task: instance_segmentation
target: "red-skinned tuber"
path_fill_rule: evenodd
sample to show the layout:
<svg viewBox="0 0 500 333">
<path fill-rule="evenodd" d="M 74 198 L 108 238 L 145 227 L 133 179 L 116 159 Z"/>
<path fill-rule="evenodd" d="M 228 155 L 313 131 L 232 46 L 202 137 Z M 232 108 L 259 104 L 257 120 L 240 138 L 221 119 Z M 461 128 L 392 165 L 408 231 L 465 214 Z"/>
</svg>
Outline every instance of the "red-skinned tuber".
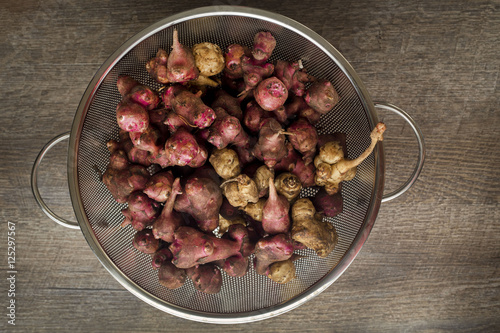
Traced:
<svg viewBox="0 0 500 333">
<path fill-rule="evenodd" d="M 160 241 L 154 237 L 152 231 L 149 229 L 144 229 L 137 232 L 134 237 L 132 242 L 134 247 L 139 251 L 146 254 L 154 254 L 160 247 Z"/>
<path fill-rule="evenodd" d="M 255 250 L 255 268 L 257 273 L 261 275 L 269 275 L 269 267 L 272 263 L 286 260 L 292 257 L 294 249 L 292 238 L 285 234 L 278 234 L 273 236 L 269 236 L 262 238 L 256 243 Z"/>
<path fill-rule="evenodd" d="M 183 219 L 180 213 L 176 212 L 174 209 L 174 205 L 177 195 L 182 193 L 182 189 L 180 183 L 180 179 L 176 178 L 172 185 L 172 189 L 171 193 L 166 202 L 158 218 L 154 222 L 152 230 L 155 238 L 160 239 L 164 241 L 169 243 L 173 241 L 174 237 L 173 236 L 175 230 L 183 224 Z"/>
<path fill-rule="evenodd" d="M 269 178 L 269 196 L 262 210 L 262 228 L 269 234 L 279 234 L 288 232 L 290 227 L 290 219 L 289 214 L 290 204 L 286 197 L 277 193 L 273 178 Z"/>
<path fill-rule="evenodd" d="M 223 280 L 222 275 L 220 271 L 214 263 L 208 263 L 203 265 L 197 265 L 197 266 L 188 268 L 186 271 L 187 276 L 192 280 L 194 288 L 199 291 L 209 294 L 215 294 L 221 291 L 222 284 Z"/>
<path fill-rule="evenodd" d="M 218 225 L 219 216 L 219 212 L 223 199 L 221 190 L 219 184 L 209 177 L 200 177 L 193 175 L 186 180 L 183 193 L 178 196 L 175 202 L 174 208 L 176 211 L 188 213 L 195 219 L 200 229 L 206 232 L 210 232 L 216 229 Z"/>
<path fill-rule="evenodd" d="M 174 29 L 173 35 L 173 39 L 172 50 L 168 57 L 167 62 L 167 78 L 168 82 L 173 83 L 175 82 L 180 83 L 185 82 L 196 79 L 199 75 L 199 71 L 196 66 L 194 56 L 191 50 L 187 47 L 183 45 L 179 42 L 178 35 L 178 31 Z"/>
<path fill-rule="evenodd" d="M 125 218 L 121 224 L 122 228 L 130 224 L 136 230 L 142 230 L 152 225 L 160 213 L 161 207 L 159 203 L 151 199 L 145 194 L 141 191 L 135 191 L 130 194 L 127 199 L 128 207 L 122 210 L 122 214 L 123 214 Z"/>
</svg>

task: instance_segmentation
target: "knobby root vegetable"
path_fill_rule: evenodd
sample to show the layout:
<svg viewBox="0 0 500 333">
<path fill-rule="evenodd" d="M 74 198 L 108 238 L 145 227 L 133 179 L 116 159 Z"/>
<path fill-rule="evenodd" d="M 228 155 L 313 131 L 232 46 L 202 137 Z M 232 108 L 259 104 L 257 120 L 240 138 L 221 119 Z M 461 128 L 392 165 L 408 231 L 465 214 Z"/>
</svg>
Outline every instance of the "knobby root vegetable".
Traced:
<svg viewBox="0 0 500 333">
<path fill-rule="evenodd" d="M 170 262 L 166 261 L 168 262 L 163 262 L 159 269 L 158 276 L 160 284 L 168 289 L 172 289 L 171 290 L 179 288 L 184 285 L 187 276 L 185 270 L 177 267 Z"/>
<path fill-rule="evenodd" d="M 302 96 L 297 96 L 293 95 L 289 102 L 285 103 L 285 111 L 289 119 L 295 116 L 299 116 L 307 119 L 312 125 L 316 125 L 319 121 L 322 114 L 318 112 L 312 108 L 307 104 Z"/>
<path fill-rule="evenodd" d="M 146 254 L 153 254 L 159 249 L 160 245 L 160 241 L 154 237 L 152 231 L 149 229 L 145 229 L 138 231 L 135 235 L 133 239 L 133 245 L 137 250 Z"/>
<path fill-rule="evenodd" d="M 281 284 L 285 284 L 293 280 L 296 276 L 296 269 L 292 259 L 287 259 L 287 260 L 276 262 L 269 266 L 269 272 L 267 276 L 273 281 Z"/>
<path fill-rule="evenodd" d="M 147 111 L 143 106 L 128 99 L 123 99 L 118 105 L 116 111 L 117 122 L 119 127 L 124 130 L 128 132 L 142 132 L 146 131 L 149 126 L 149 115 Z"/>
<path fill-rule="evenodd" d="M 274 70 L 274 66 L 270 63 L 261 64 L 256 62 L 251 57 L 243 56 L 241 60 L 241 64 L 243 72 L 243 80 L 245 84 L 244 91 L 240 93 L 238 97 L 242 100 L 254 89 L 261 83 L 264 78 L 271 76 Z"/>
<path fill-rule="evenodd" d="M 193 54 L 196 66 L 198 68 L 200 75 L 207 77 L 216 75 L 223 71 L 225 64 L 224 56 L 222 51 L 218 45 L 212 43 L 206 42 L 202 42 L 204 43 L 195 44 L 192 49 Z"/>
<path fill-rule="evenodd" d="M 173 257 L 173 256 L 170 250 L 166 247 L 163 247 L 159 249 L 153 254 L 152 261 L 152 265 L 153 269 L 159 269 L 163 263 L 168 262 L 170 262 Z"/>
<path fill-rule="evenodd" d="M 215 108 L 216 118 L 215 122 L 210 126 L 207 141 L 219 149 L 224 148 L 231 144 L 240 145 L 244 145 L 248 140 L 248 135 L 244 131 L 239 120 L 235 117 L 230 115 L 221 107 Z"/>
<path fill-rule="evenodd" d="M 187 269 L 186 272 L 187 276 L 192 280 L 194 288 L 199 291 L 209 294 L 215 294 L 221 291 L 222 284 L 223 280 L 222 275 L 220 271 L 215 264 L 211 263 L 207 263 L 209 264 L 200 265 Z"/>
<path fill-rule="evenodd" d="M 242 210 L 255 221 L 262 222 L 262 218 L 263 214 L 262 214 L 264 206 L 267 200 L 266 198 L 261 198 L 255 203 L 249 203 L 245 206 L 240 208 Z"/>
<path fill-rule="evenodd" d="M 276 77 L 280 79 L 284 84 L 288 91 L 298 96 L 302 96 L 305 92 L 305 83 L 314 81 L 314 77 L 311 76 L 306 73 L 305 69 L 301 69 L 300 62 L 289 62 L 281 60 L 277 60 L 275 67 L 275 72 Z"/>
<path fill-rule="evenodd" d="M 217 261 L 216 263 L 219 267 L 223 269 L 226 274 L 233 277 L 240 277 L 245 276 L 249 269 L 249 257 L 245 257 L 240 254 L 229 257 L 224 260 Z"/>
<path fill-rule="evenodd" d="M 337 243 L 338 237 L 335 229 L 333 225 L 327 222 L 323 222 L 321 214 L 317 214 L 313 204 L 310 199 L 305 198 L 301 198 L 293 204 L 291 213 L 293 222 L 291 231 L 293 240 L 301 243 L 309 248 L 313 249 L 319 257 L 327 257 L 333 250 Z"/>
<path fill-rule="evenodd" d="M 167 139 L 164 150 L 160 150 L 160 153 L 155 158 L 156 163 L 160 164 L 164 168 L 170 166 L 188 166 L 195 168 L 202 166 L 208 157 L 208 153 L 205 147 L 198 142 L 195 137 L 184 128 L 179 128 L 171 137 Z"/>
<path fill-rule="evenodd" d="M 287 260 L 293 255 L 294 248 L 292 239 L 287 234 L 277 234 L 279 235 L 269 236 L 260 239 L 255 246 L 255 269 L 258 274 L 269 276 L 269 267 L 272 263 Z"/>
<path fill-rule="evenodd" d="M 371 142 L 370 146 L 359 156 L 355 159 L 342 158 L 343 154 L 342 148 L 338 142 L 332 145 L 328 143 L 321 147 L 319 153 L 316 157 L 314 163 L 316 167 L 315 181 L 318 186 L 325 186 L 325 189 L 328 194 L 332 195 L 338 192 L 341 181 L 348 181 L 354 179 L 356 172 L 356 167 L 364 161 L 372 152 L 378 141 L 383 141 L 383 134 L 386 128 L 385 124 L 381 123 L 378 123 L 370 134 Z M 336 161 L 332 163 L 327 162 Z"/>
<path fill-rule="evenodd" d="M 254 92 L 254 96 L 255 100 L 263 109 L 267 111 L 271 111 L 275 110 L 284 105 L 284 104 L 288 97 L 288 91 L 283 83 L 277 77 L 273 76 L 266 79 L 260 82 L 256 88 Z"/>
<path fill-rule="evenodd" d="M 153 228 L 153 233 L 155 238 L 160 239 L 164 241 L 169 243 L 173 241 L 174 237 L 173 236 L 174 231 L 183 224 L 183 219 L 180 213 L 176 212 L 174 209 L 174 205 L 177 195 L 182 193 L 182 191 L 179 178 L 176 178 L 172 185 L 172 191 L 165 204 L 158 218 L 154 221 Z"/>
<path fill-rule="evenodd" d="M 223 89 L 219 89 L 215 95 L 215 99 L 210 106 L 214 109 L 220 107 L 224 109 L 230 115 L 236 117 L 241 122 L 243 118 L 243 114 L 240 103 L 238 99 L 232 96 Z"/>
<path fill-rule="evenodd" d="M 274 184 L 274 179 L 270 177 L 269 182 L 269 196 L 263 208 L 262 215 L 262 226 L 265 231 L 269 234 L 277 234 L 289 232 L 290 224 L 289 210 L 290 206 L 289 201 L 282 195 L 278 194 L 276 188 Z"/>
<path fill-rule="evenodd" d="M 261 165 L 255 172 L 252 178 L 255 183 L 257 187 L 258 193 L 258 197 L 261 198 L 268 195 L 269 189 L 269 179 L 274 178 L 274 174 L 273 170 L 269 169 L 270 168 L 265 165 Z"/>
<path fill-rule="evenodd" d="M 156 173 L 149 179 L 143 192 L 150 198 L 158 202 L 166 202 L 172 190 L 172 185 L 174 181 L 174 177 L 171 171 L 169 170 Z"/>
<path fill-rule="evenodd" d="M 212 234 L 207 234 L 193 228 L 185 226 L 180 226 L 174 233 L 174 240 L 169 247 L 173 255 L 172 263 L 177 267 L 182 268 L 189 268 L 194 266 L 228 258 L 234 255 L 241 253 L 242 240 L 233 240 L 218 238 Z"/>
<path fill-rule="evenodd" d="M 183 193 L 177 196 L 174 207 L 176 211 L 188 213 L 195 219 L 200 229 L 206 232 L 210 232 L 214 230 L 218 227 L 219 219 L 219 212 L 223 199 L 221 190 L 219 184 L 209 177 L 199 177 L 195 174 L 187 178 Z"/>
<path fill-rule="evenodd" d="M 340 98 L 333 86 L 331 82 L 323 79 L 314 82 L 306 91 L 304 98 L 305 102 L 312 108 L 316 111 L 322 114 L 328 113 L 338 103 Z"/>
<path fill-rule="evenodd" d="M 138 81 L 127 75 L 119 75 L 117 79 L 117 88 L 121 96 L 123 97 L 127 96 L 134 87 L 140 84 Z"/>
<path fill-rule="evenodd" d="M 343 212 L 343 200 L 342 195 L 340 191 L 332 195 L 328 194 L 324 188 L 321 188 L 312 200 L 315 208 L 318 212 L 327 217 L 333 217 Z"/>
<path fill-rule="evenodd" d="M 187 47 L 183 45 L 179 42 L 178 35 L 178 31 L 174 29 L 173 35 L 173 39 L 172 50 L 168 57 L 167 64 L 167 78 L 168 82 L 173 83 L 175 82 L 180 83 L 185 82 L 196 79 L 199 75 L 199 71 L 196 66 L 194 56 L 191 50 Z"/>
<path fill-rule="evenodd" d="M 254 253 L 255 247 L 255 240 L 253 236 L 252 230 L 244 225 L 240 224 L 232 224 L 228 229 L 227 233 L 222 236 L 223 239 L 227 239 L 235 241 L 240 244 L 240 254 L 245 257 L 247 257 Z"/>
<path fill-rule="evenodd" d="M 253 59 L 259 63 L 263 63 L 267 61 L 270 57 L 273 51 L 276 46 L 276 41 L 270 32 L 262 31 L 257 33 L 254 37 L 252 52 Z"/>
<path fill-rule="evenodd" d="M 135 164 L 130 164 L 124 151 L 120 149 L 119 150 L 113 151 L 110 157 L 110 161 L 105 172 L 103 173 L 102 180 L 115 200 L 120 203 L 125 203 L 130 194 L 135 191 L 140 191 L 144 189 L 150 177 L 149 173 L 144 166 Z"/>
<path fill-rule="evenodd" d="M 158 49 L 155 57 L 149 60 L 146 64 L 146 70 L 153 79 L 160 83 L 165 84 L 169 83 L 167 76 L 168 71 L 167 69 L 168 53 L 162 49 Z"/>
<path fill-rule="evenodd" d="M 246 226 L 246 222 L 243 217 L 239 216 L 236 217 L 232 219 L 227 219 L 221 215 L 219 215 L 219 234 L 225 234 L 228 230 L 231 225 L 236 224 L 240 224 L 244 226 Z"/>
<path fill-rule="evenodd" d="M 234 150 L 237 152 L 239 159 L 240 163 L 242 167 L 251 163 L 256 159 L 254 155 L 253 154 L 253 148 L 258 140 L 253 136 L 248 136 L 248 140 L 243 144 L 233 145 Z"/>
<path fill-rule="evenodd" d="M 228 46 L 226 51 L 224 55 L 225 61 L 225 67 L 224 72 L 225 76 L 231 79 L 238 79 L 243 77 L 243 71 L 242 67 L 241 60 L 244 55 L 249 56 L 251 51 L 246 47 L 238 44 L 232 44 Z"/>
<path fill-rule="evenodd" d="M 297 160 L 301 160 L 301 156 L 297 153 L 293 146 L 290 142 L 285 143 L 286 154 L 274 167 L 274 171 L 277 172 L 283 172 L 281 171 L 289 172 L 293 170 L 296 166 Z"/>
<path fill-rule="evenodd" d="M 246 106 L 245 112 L 244 114 L 243 123 L 247 129 L 251 132 L 256 133 L 260 131 L 264 119 L 271 117 L 271 114 L 266 111 L 259 106 L 253 99 Z"/>
<path fill-rule="evenodd" d="M 280 124 L 276 119 L 270 118 L 265 120 L 259 132 L 259 136 L 257 144 L 253 147 L 253 155 L 258 159 L 262 161 L 271 169 L 283 158 L 285 157 L 288 152 L 285 142 L 286 139 L 284 130 Z"/>
<path fill-rule="evenodd" d="M 310 187 L 315 185 L 315 175 L 316 169 L 314 164 L 312 163 L 305 165 L 305 163 L 302 159 L 298 159 L 295 165 L 295 166 L 290 172 L 298 177 L 299 177 L 303 187 Z"/>
<path fill-rule="evenodd" d="M 226 198 L 224 196 L 222 204 L 219 211 L 219 214 L 226 219 L 231 220 L 235 219 L 241 216 L 241 211 L 237 208 L 232 206 Z"/>
<path fill-rule="evenodd" d="M 347 149 L 346 140 L 347 138 L 345 133 L 339 132 L 334 132 L 336 133 L 328 134 L 322 134 L 318 136 L 318 148 L 324 145 L 329 142 L 336 141 L 339 143 L 342 148 L 342 151 L 344 155 L 344 157 L 347 157 Z"/>
<path fill-rule="evenodd" d="M 162 139 L 166 139 L 166 138 L 169 134 L 169 130 L 166 124 L 165 125 L 165 121 L 167 118 L 168 110 L 164 108 L 158 108 L 148 111 L 150 124 L 150 125 L 158 129 L 162 137 Z"/>
<path fill-rule="evenodd" d="M 148 126 L 143 132 L 129 132 L 130 139 L 134 146 L 141 150 L 144 150 L 154 155 L 158 154 L 161 148 L 162 135 L 159 130 L 152 126 Z"/>
<path fill-rule="evenodd" d="M 128 95 L 127 94 L 128 98 L 144 107 L 147 111 L 157 108 L 160 102 L 160 98 L 157 93 L 148 87 L 142 84 L 138 84 L 132 88 Z"/>
<path fill-rule="evenodd" d="M 201 98 L 201 93 L 194 94 L 184 88 L 181 88 L 177 85 L 172 85 L 165 89 L 162 94 L 162 98 L 165 104 L 170 106 L 180 117 L 184 119 L 187 124 L 192 127 L 203 128 L 209 127 L 214 121 L 216 117 L 214 110 L 209 107 L 210 106 L 205 105 Z"/>
<path fill-rule="evenodd" d="M 222 192 L 232 206 L 237 207 L 243 207 L 249 203 L 256 203 L 259 199 L 257 186 L 251 178 L 244 174 L 241 174 L 236 177 L 232 179 L 227 180 L 221 184 Z"/>
<path fill-rule="evenodd" d="M 130 194 L 127 199 L 128 207 L 122 210 L 122 214 L 123 214 L 125 218 L 121 224 L 122 228 L 130 224 L 136 230 L 142 230 L 152 225 L 160 213 L 161 207 L 159 203 L 151 199 L 145 194 L 141 191 L 135 191 Z"/>
<path fill-rule="evenodd" d="M 184 118 L 172 110 L 170 110 L 166 112 L 166 116 L 163 123 L 164 123 L 168 130 L 171 134 L 175 133 L 178 129 L 182 127 L 189 131 L 193 128 L 189 122 Z"/>
<path fill-rule="evenodd" d="M 291 204 L 300 194 L 302 187 L 299 177 L 289 172 L 285 172 L 278 175 L 274 182 L 277 192 L 288 200 Z"/>
<path fill-rule="evenodd" d="M 140 149 L 133 144 L 130 138 L 129 133 L 120 128 L 119 135 L 120 141 L 111 140 L 107 142 L 107 146 L 111 153 L 115 150 L 123 150 L 129 162 L 133 164 L 139 164 L 148 167 L 152 164 L 149 158 L 150 153 L 148 151 Z"/>
<path fill-rule="evenodd" d="M 287 132 L 291 134 L 288 137 L 294 148 L 302 154 L 304 162 L 307 165 L 313 162 L 316 152 L 316 148 L 318 140 L 318 135 L 316 129 L 306 118 L 300 118 L 295 121 L 287 128 Z"/>
<path fill-rule="evenodd" d="M 241 168 L 239 160 L 238 155 L 234 150 L 227 148 L 217 150 L 213 151 L 209 159 L 210 164 L 212 165 L 217 173 L 222 179 L 226 180 L 234 178 L 238 176 L 241 172 Z"/>
<path fill-rule="evenodd" d="M 286 123 L 288 119 L 288 115 L 287 114 L 284 106 L 283 105 L 272 111 L 273 114 L 275 119 L 277 119 L 281 124 L 285 124 Z"/>
</svg>

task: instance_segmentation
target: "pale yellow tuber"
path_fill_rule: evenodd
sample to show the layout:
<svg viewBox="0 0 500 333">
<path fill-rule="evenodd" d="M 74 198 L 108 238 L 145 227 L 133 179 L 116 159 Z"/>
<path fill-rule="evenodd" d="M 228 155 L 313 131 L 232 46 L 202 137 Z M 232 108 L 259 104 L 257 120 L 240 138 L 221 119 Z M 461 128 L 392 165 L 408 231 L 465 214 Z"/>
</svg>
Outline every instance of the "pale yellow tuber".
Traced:
<svg viewBox="0 0 500 333">
<path fill-rule="evenodd" d="M 323 222 L 321 214 L 317 214 L 313 204 L 308 198 L 301 198 L 294 203 L 291 210 L 292 224 L 291 234 L 293 240 L 298 242 L 315 251 L 319 257 L 327 257 L 333 250 L 337 244 L 338 238 L 336 231 L 333 225 L 327 222 Z"/>
<path fill-rule="evenodd" d="M 370 145 L 360 156 L 355 159 L 349 159 L 345 158 L 340 143 L 336 142 L 329 142 L 320 147 L 319 153 L 316 157 L 314 161 L 316 167 L 315 180 L 317 186 L 324 186 L 328 194 L 332 195 L 338 192 L 341 181 L 348 181 L 353 179 L 356 174 L 356 167 L 364 161 L 372 152 L 377 142 L 383 140 L 383 134 L 386 128 L 385 124 L 379 122 L 372 131 L 370 135 L 371 141 Z"/>
<path fill-rule="evenodd" d="M 274 173 L 268 166 L 264 165 L 262 165 L 256 170 L 254 175 L 252 179 L 256 184 L 258 189 L 259 197 L 263 197 L 267 195 L 269 190 L 269 179 L 274 177 Z"/>
<path fill-rule="evenodd" d="M 292 259 L 287 259 L 287 260 L 276 262 L 269 266 L 269 272 L 268 277 L 275 282 L 282 284 L 288 283 L 296 277 L 296 269 Z"/>
<path fill-rule="evenodd" d="M 257 221 L 262 222 L 262 214 L 263 208 L 267 200 L 266 198 L 261 198 L 255 203 L 249 203 L 245 206 L 240 208 L 242 210 L 249 216 L 254 220 Z"/>
<path fill-rule="evenodd" d="M 241 168 L 239 160 L 238 155 L 234 150 L 227 148 L 222 148 L 224 149 L 214 150 L 210 156 L 209 161 L 214 168 L 216 172 L 219 176 L 225 180 L 231 179 L 237 177 L 241 172 Z"/>
<path fill-rule="evenodd" d="M 300 180 L 297 176 L 289 172 L 285 172 L 277 176 L 275 180 L 275 185 L 277 192 L 285 197 L 289 202 L 293 202 L 299 195 L 301 191 L 302 187 Z"/>
<path fill-rule="evenodd" d="M 227 180 L 221 184 L 222 191 L 224 195 L 227 199 L 230 204 L 234 207 L 245 207 L 249 203 L 255 203 L 259 200 L 257 187 L 255 183 L 251 178 L 244 174 L 240 174 L 240 175 L 232 179 Z"/>
<path fill-rule="evenodd" d="M 205 43 L 200 43 L 193 46 L 192 50 L 194 57 L 196 66 L 199 70 L 200 74 L 207 77 L 216 75 L 223 71 L 225 65 L 225 61 L 223 53 L 219 46 L 215 44 L 207 42 L 203 42 Z"/>
</svg>

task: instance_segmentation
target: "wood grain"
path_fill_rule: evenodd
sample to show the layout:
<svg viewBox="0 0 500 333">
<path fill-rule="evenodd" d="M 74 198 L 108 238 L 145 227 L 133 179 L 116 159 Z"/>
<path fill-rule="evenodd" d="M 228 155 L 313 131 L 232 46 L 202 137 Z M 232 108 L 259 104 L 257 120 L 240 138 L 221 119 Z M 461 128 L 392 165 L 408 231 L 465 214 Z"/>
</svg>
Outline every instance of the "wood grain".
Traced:
<svg viewBox="0 0 500 333">
<path fill-rule="evenodd" d="M 31 332 L 160 332 L 171 331 L 194 332 L 254 332 L 499 332 L 500 328 L 500 112 L 499 72 L 500 68 L 500 2 L 491 0 L 465 1 L 394 1 L 344 0 L 325 2 L 305 0 L 256 2 L 239 0 L 220 1 L 160 2 L 137 0 L 105 1 L 3 0 L 0 15 L 0 77 L 2 109 L 0 113 L 0 236 L 1 268 L 0 303 L 4 313 L 7 305 L 7 221 L 16 222 L 16 306 L 16 327 L 7 324 L 5 313 L 1 314 L 0 330 Z M 422 128 L 427 148 L 427 157 L 421 176 L 409 192 L 393 201 L 383 204 L 371 235 L 353 264 L 330 288 L 303 306 L 273 319 L 244 325 L 220 326 L 187 321 L 162 312 L 148 305 L 128 292 L 103 268 L 79 231 L 69 230 L 54 223 L 43 214 L 33 198 L 30 187 L 30 172 L 38 151 L 51 138 L 70 129 L 75 111 L 92 76 L 112 52 L 133 35 L 162 18 L 192 8 L 215 4 L 235 4 L 267 9 L 292 18 L 313 29 L 334 45 L 354 67 L 375 100 L 391 102 L 405 109 Z M 415 156 L 414 139 L 409 128 L 396 118 L 380 113 L 390 128 L 385 143 L 387 158 L 387 188 L 394 189 L 404 180 Z M 48 155 L 40 179 L 42 194 L 60 215 L 74 218 L 65 180 L 66 148 L 62 145 Z"/>
</svg>

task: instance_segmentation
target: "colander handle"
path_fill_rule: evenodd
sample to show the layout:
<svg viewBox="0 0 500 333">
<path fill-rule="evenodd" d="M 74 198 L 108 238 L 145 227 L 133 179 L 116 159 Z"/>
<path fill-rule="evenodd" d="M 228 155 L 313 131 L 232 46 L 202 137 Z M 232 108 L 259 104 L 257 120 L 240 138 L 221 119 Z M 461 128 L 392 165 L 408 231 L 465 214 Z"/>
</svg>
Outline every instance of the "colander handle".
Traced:
<svg viewBox="0 0 500 333">
<path fill-rule="evenodd" d="M 52 220 L 57 223 L 63 226 L 73 229 L 80 229 L 78 223 L 64 219 L 60 217 L 51 210 L 46 204 L 40 194 L 38 187 L 38 169 L 46 153 L 54 146 L 58 143 L 69 138 L 71 133 L 67 132 L 57 136 L 48 142 L 42 149 L 38 155 L 33 166 L 31 174 L 31 186 L 34 197 L 36 201 L 41 208 L 44 213 Z"/>
<path fill-rule="evenodd" d="M 402 117 L 411 127 L 414 132 L 417 139 L 419 151 L 417 163 L 411 175 L 407 181 L 400 187 L 396 190 L 388 194 L 382 196 L 382 203 L 392 200 L 398 197 L 407 191 L 416 181 L 422 169 L 424 163 L 425 155 L 425 147 L 423 135 L 420 129 L 413 119 L 403 110 L 400 108 L 391 104 L 382 102 L 377 102 L 373 104 L 377 108 L 385 110 L 390 111 Z"/>
</svg>

